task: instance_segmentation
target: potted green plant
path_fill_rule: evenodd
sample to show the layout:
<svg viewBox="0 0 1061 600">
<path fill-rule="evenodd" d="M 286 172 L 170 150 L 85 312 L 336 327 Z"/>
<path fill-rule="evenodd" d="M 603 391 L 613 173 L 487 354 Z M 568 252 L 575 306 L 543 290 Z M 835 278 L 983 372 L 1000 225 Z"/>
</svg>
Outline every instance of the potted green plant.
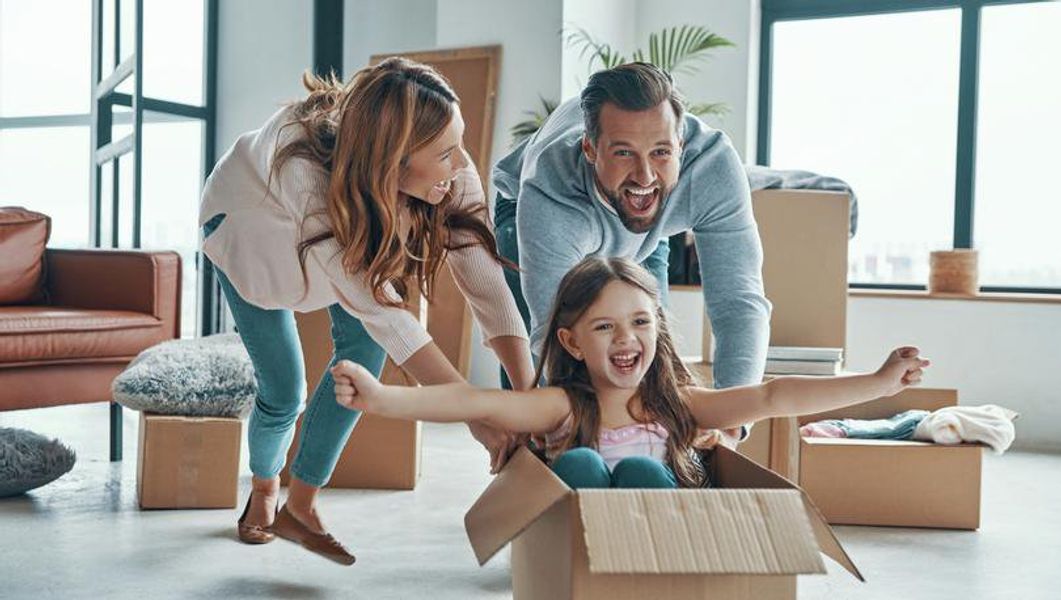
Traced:
<svg viewBox="0 0 1061 600">
<path fill-rule="evenodd" d="M 609 44 L 596 39 L 583 28 L 575 27 L 562 30 L 563 42 L 570 48 L 579 50 L 581 59 L 587 59 L 590 72 L 605 69 L 629 62 L 649 62 L 672 74 L 695 74 L 717 48 L 736 47 L 731 41 L 710 31 L 705 26 L 683 25 L 667 28 L 649 35 L 647 52 L 639 47 L 628 57 L 620 53 Z M 541 109 L 525 111 L 530 118 L 515 125 L 511 130 L 514 145 L 536 132 L 558 105 L 557 101 L 541 98 Z M 723 103 L 690 103 L 686 109 L 696 116 L 723 115 L 728 112 L 728 106 Z"/>
</svg>

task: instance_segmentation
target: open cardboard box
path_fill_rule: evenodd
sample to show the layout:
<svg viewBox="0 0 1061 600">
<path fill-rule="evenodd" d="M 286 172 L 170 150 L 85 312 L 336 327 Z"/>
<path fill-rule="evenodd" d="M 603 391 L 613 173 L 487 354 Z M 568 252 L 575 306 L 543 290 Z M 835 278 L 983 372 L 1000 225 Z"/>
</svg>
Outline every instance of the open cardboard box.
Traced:
<svg viewBox="0 0 1061 600">
<path fill-rule="evenodd" d="M 520 448 L 464 517 L 467 534 L 481 566 L 512 540 L 513 598 L 553 600 L 712 598 L 743 599 L 795 599 L 797 574 L 826 573 L 820 552 L 827 554 L 860 580 L 862 576 L 808 496 L 798 486 L 733 451 L 721 447 L 705 455 L 712 488 L 671 490 L 571 490 L 529 449 Z"/>
<path fill-rule="evenodd" d="M 940 445 L 928 442 L 818 438 L 807 437 L 800 441 L 798 480 L 831 524 L 870 525 L 966 529 L 978 529 L 980 524 L 981 466 L 984 444 Z M 830 412 L 789 419 L 789 428 L 826 419 L 873 419 L 886 418 L 910 409 L 936 410 L 959 403 L 957 391 L 952 389 L 909 388 L 896 395 Z"/>
</svg>

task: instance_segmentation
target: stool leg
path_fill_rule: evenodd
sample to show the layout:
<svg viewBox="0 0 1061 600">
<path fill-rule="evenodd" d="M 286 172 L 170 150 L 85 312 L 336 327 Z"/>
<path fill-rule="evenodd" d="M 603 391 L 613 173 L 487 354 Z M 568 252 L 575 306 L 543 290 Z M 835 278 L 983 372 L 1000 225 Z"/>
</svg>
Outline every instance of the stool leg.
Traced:
<svg viewBox="0 0 1061 600">
<path fill-rule="evenodd" d="M 122 406 L 115 402 L 110 402 L 110 461 L 115 462 L 122 460 Z"/>
</svg>

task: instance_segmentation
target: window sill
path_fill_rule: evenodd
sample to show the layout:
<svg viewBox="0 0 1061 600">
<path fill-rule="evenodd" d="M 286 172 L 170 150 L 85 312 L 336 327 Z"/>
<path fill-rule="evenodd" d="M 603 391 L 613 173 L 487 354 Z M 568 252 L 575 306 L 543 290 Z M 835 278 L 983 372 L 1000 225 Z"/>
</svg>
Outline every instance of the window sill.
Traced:
<svg viewBox="0 0 1061 600">
<path fill-rule="evenodd" d="M 974 296 L 954 294 L 930 294 L 926 291 L 914 290 L 858 289 L 849 289 L 848 294 L 849 298 L 886 298 L 932 300 L 950 300 L 984 302 L 1034 303 L 1039 304 L 1061 304 L 1061 294 L 1037 294 L 1006 292 L 982 292 Z"/>
<path fill-rule="evenodd" d="M 851 288 L 848 292 L 849 298 L 878 298 L 901 299 L 934 300 L 949 300 L 983 302 L 1035 303 L 1036 304 L 1061 304 L 1061 294 L 1037 294 L 1006 292 L 982 292 L 975 296 L 936 294 L 930 295 L 927 291 L 882 289 Z M 701 291 L 701 286 L 695 285 L 670 285 L 671 291 L 696 292 Z"/>
</svg>

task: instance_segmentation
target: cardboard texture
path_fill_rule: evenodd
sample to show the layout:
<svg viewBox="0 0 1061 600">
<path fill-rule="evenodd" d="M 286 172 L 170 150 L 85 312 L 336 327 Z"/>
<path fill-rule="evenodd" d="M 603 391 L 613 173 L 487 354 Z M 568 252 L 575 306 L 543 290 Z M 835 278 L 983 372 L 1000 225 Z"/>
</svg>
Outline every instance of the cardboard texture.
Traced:
<svg viewBox="0 0 1061 600">
<path fill-rule="evenodd" d="M 414 489 L 419 478 L 422 449 L 421 441 L 422 429 L 420 422 L 387 418 L 363 413 L 340 455 L 332 475 L 326 487 L 351 489 L 380 489 L 409 490 Z M 307 377 L 311 390 L 331 362 L 333 351 L 330 318 L 326 309 L 303 314 L 295 313 L 303 352 Z M 415 385 L 414 381 L 388 358 L 380 378 L 386 383 L 398 385 Z M 289 449 L 285 466 L 280 475 L 282 486 L 290 482 L 290 465 L 297 451 L 302 419 L 301 415 L 297 422 L 295 436 Z"/>
<path fill-rule="evenodd" d="M 525 447 L 519 450 L 466 514 L 465 527 L 477 558 L 482 565 L 511 540 L 514 597 L 531 599 L 720 598 L 795 598 L 797 574 L 826 572 L 818 549 L 833 557 L 860 580 L 861 576 L 806 495 L 798 487 L 737 453 L 721 447 L 710 453 L 709 471 L 716 488 L 696 490 L 571 490 Z"/>
<path fill-rule="evenodd" d="M 846 347 L 847 269 L 849 218 L 849 199 L 846 193 L 805 190 L 761 190 L 752 193 L 752 204 L 764 252 L 763 271 L 764 291 L 772 305 L 770 346 Z M 704 319 L 703 342 L 704 352 L 710 361 L 711 331 L 709 319 Z"/>
<path fill-rule="evenodd" d="M 242 423 L 239 419 L 170 416 L 140 413 L 137 470 L 137 492 L 140 508 L 147 509 L 236 508 Z"/>
<path fill-rule="evenodd" d="M 800 443 L 798 471 L 800 484 L 814 500 L 829 523 L 836 524 L 971 529 L 980 527 L 981 474 L 983 446 L 979 444 L 948 446 L 912 441 L 803 438 Z M 921 409 L 932 411 L 958 404 L 957 390 L 948 389 L 910 388 L 894 396 L 834 411 L 798 418 L 799 424 L 834 418 L 874 419 L 885 418 L 906 410 Z"/>
</svg>

